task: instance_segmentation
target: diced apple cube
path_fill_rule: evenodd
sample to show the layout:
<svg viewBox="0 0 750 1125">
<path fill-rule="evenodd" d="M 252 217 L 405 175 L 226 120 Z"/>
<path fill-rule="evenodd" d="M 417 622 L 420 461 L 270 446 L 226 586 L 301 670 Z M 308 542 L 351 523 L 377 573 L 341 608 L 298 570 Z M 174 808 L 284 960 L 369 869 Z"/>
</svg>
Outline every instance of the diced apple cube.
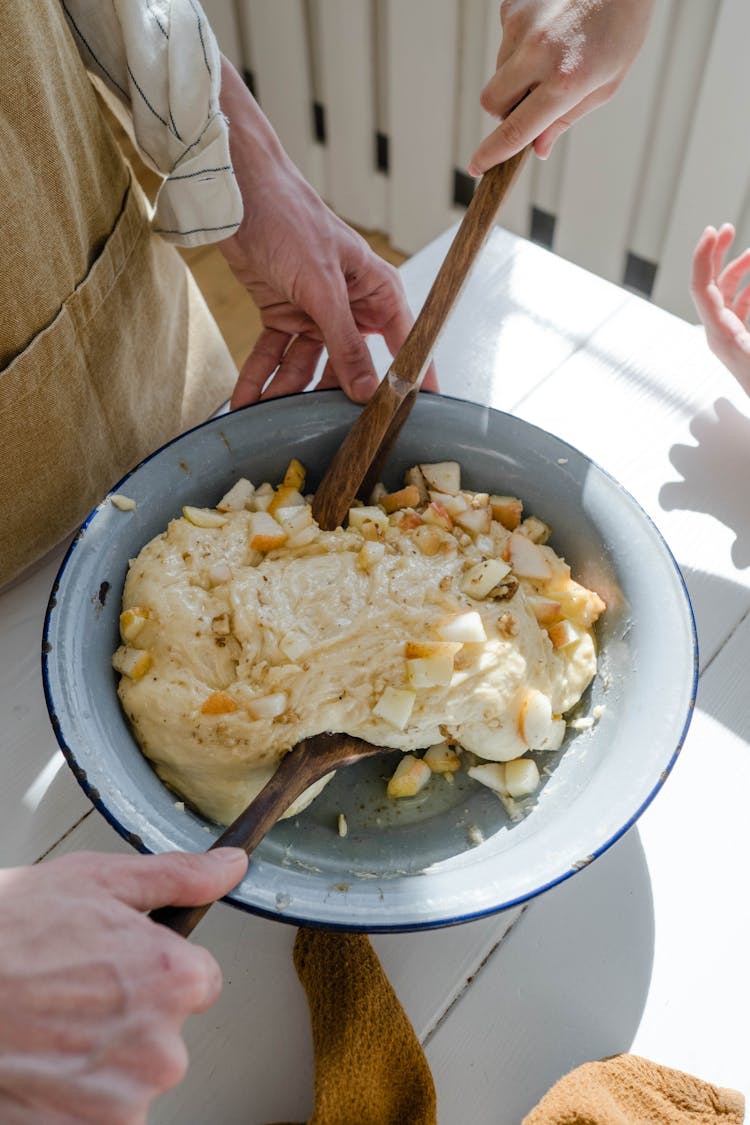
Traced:
<svg viewBox="0 0 750 1125">
<path fill-rule="evenodd" d="M 238 705 L 235 699 L 231 695 L 224 691 L 217 691 L 209 695 L 204 701 L 200 708 L 201 713 L 207 715 L 223 715 L 233 713 L 238 710 Z"/>
<path fill-rule="evenodd" d="M 407 659 L 406 661 L 408 682 L 412 688 L 418 689 L 449 685 L 453 676 L 454 664 L 454 657 L 452 653 L 442 652 L 427 657 Z"/>
<path fill-rule="evenodd" d="M 251 549 L 266 553 L 283 545 L 287 538 L 287 533 L 275 519 L 268 512 L 258 511 L 251 513 L 249 520 L 248 542 Z"/>
<path fill-rule="evenodd" d="M 365 541 L 357 555 L 357 562 L 360 568 L 366 572 L 370 571 L 384 558 L 386 548 L 384 542 L 374 541 Z"/>
<path fill-rule="evenodd" d="M 405 754 L 402 758 L 388 783 L 387 794 L 389 798 L 401 798 L 415 796 L 428 782 L 432 773 L 429 766 L 424 761 L 409 754 Z"/>
<path fill-rule="evenodd" d="M 396 512 L 389 518 L 394 521 L 401 531 L 405 531 L 414 530 L 422 525 L 423 522 L 421 516 L 411 508 L 407 508 Z"/>
<path fill-rule="evenodd" d="M 369 500 L 369 505 L 377 505 L 385 494 L 386 495 L 388 490 L 382 482 L 377 482 L 373 488 Z"/>
<path fill-rule="evenodd" d="M 418 466 L 429 488 L 448 494 L 454 494 L 459 492 L 461 485 L 460 481 L 461 475 L 460 465 L 455 460 L 436 463 L 422 464 Z"/>
<path fill-rule="evenodd" d="M 134 641 L 149 618 L 151 612 L 146 608 L 138 606 L 134 606 L 122 612 L 119 619 L 120 631 L 122 638 L 125 642 L 130 642 Z"/>
<path fill-rule="evenodd" d="M 589 628 L 593 625 L 606 607 L 602 598 L 596 592 L 570 579 L 556 587 L 555 595 L 561 602 L 563 614 L 582 627 Z"/>
<path fill-rule="evenodd" d="M 464 574 L 460 583 L 460 588 L 462 592 L 477 600 L 482 600 L 510 573 L 510 566 L 500 559 L 490 558 L 481 561 L 473 566 Z"/>
<path fill-rule="evenodd" d="M 476 781 L 498 793 L 502 794 L 507 793 L 505 779 L 505 762 L 489 762 L 470 767 L 467 771 L 468 775 Z"/>
<path fill-rule="evenodd" d="M 388 516 L 380 506 L 362 506 L 350 508 L 348 519 L 348 527 L 359 530 L 363 535 L 367 524 L 380 533 L 384 533 L 388 527 Z"/>
<path fill-rule="evenodd" d="M 557 649 L 564 649 L 580 640 L 583 634 L 581 630 L 569 620 L 564 619 L 548 627 L 547 631 L 554 648 Z"/>
<path fill-rule="evenodd" d="M 135 510 L 137 506 L 135 499 L 121 494 L 111 494 L 109 498 L 111 503 L 117 508 L 122 511 L 126 511 Z"/>
<path fill-rule="evenodd" d="M 266 511 L 275 497 L 275 491 L 272 485 L 268 482 L 263 482 L 255 491 L 249 503 L 251 510 L 258 511 Z"/>
<path fill-rule="evenodd" d="M 536 689 L 528 689 L 523 697 L 519 710 L 518 724 L 519 734 L 527 746 L 533 749 L 537 748 L 549 737 L 553 716 L 552 707 L 549 697 L 544 693 Z"/>
<path fill-rule="evenodd" d="M 407 485 L 407 486 L 393 493 L 386 493 L 380 500 L 380 504 L 386 513 L 390 514 L 398 510 L 405 508 L 415 508 L 420 502 L 420 496 L 419 489 L 414 485 Z"/>
<path fill-rule="evenodd" d="M 541 545 L 546 543 L 551 534 L 551 527 L 533 515 L 523 521 L 518 529 L 520 534 L 526 535 L 531 541 Z"/>
<path fill-rule="evenodd" d="M 127 646 L 120 646 L 113 655 L 112 662 L 114 669 L 122 675 L 125 675 L 134 680 L 138 680 L 144 676 L 151 666 L 152 662 L 152 657 L 149 651 Z"/>
<path fill-rule="evenodd" d="M 564 739 L 567 726 L 566 721 L 560 717 L 552 720 L 548 737 L 543 741 L 537 749 L 550 752 L 559 750 L 562 745 Z"/>
<path fill-rule="evenodd" d="M 428 492 L 424 476 L 419 466 L 415 466 L 405 472 L 404 479 L 404 484 L 413 486 L 417 488 L 419 495 L 419 503 L 424 505 L 428 500 Z"/>
<path fill-rule="evenodd" d="M 290 462 L 285 473 L 283 480 L 283 485 L 301 492 L 305 483 L 306 471 L 303 465 L 294 457 Z"/>
<path fill-rule="evenodd" d="M 444 641 L 452 641 L 466 643 L 483 643 L 487 638 L 482 618 L 477 611 L 471 610 L 444 619 L 437 624 L 436 629 L 438 637 Z"/>
<path fill-rule="evenodd" d="M 410 690 L 400 689 L 389 686 L 384 690 L 377 703 L 373 708 L 373 714 L 400 730 L 405 729 L 413 709 L 416 698 L 415 693 Z"/>
<path fill-rule="evenodd" d="M 539 623 L 543 625 L 549 625 L 555 623 L 560 617 L 562 611 L 560 602 L 554 600 L 540 595 L 528 595 L 527 602 Z"/>
<path fill-rule="evenodd" d="M 223 526 L 227 523 L 227 516 L 213 509 L 200 508 L 191 506 L 184 506 L 182 510 L 184 518 L 194 525 L 203 528 L 219 528 Z"/>
<path fill-rule="evenodd" d="M 453 527 L 453 519 L 445 507 L 440 503 L 436 501 L 432 501 L 425 509 L 421 515 L 425 523 L 435 525 L 445 530 L 450 531 Z"/>
<path fill-rule="evenodd" d="M 209 566 L 206 574 L 208 585 L 214 587 L 228 583 L 233 578 L 233 572 L 227 563 L 223 562 L 218 562 Z"/>
<path fill-rule="evenodd" d="M 237 511 L 244 510 L 251 499 L 255 491 L 255 487 L 248 479 L 240 477 L 230 489 L 222 498 L 216 506 L 219 511 Z"/>
<path fill-rule="evenodd" d="M 505 779 L 507 792 L 512 797 L 518 799 L 529 795 L 535 792 L 539 786 L 540 776 L 536 763 L 532 760 L 527 758 L 519 758 L 505 763 Z"/>
<path fill-rule="evenodd" d="M 427 557 L 432 557 L 439 553 L 445 542 L 445 537 L 448 533 L 438 527 L 429 525 L 422 525 L 415 530 L 414 535 L 414 540 L 421 553 Z"/>
<path fill-rule="evenodd" d="M 251 718 L 258 720 L 272 720 L 285 712 L 288 706 L 288 697 L 286 692 L 277 692 L 264 696 L 260 696 L 253 699 L 246 706 Z"/>
<path fill-rule="evenodd" d="M 310 641 L 301 633 L 291 631 L 284 635 L 279 642 L 279 646 L 286 656 L 295 661 L 306 652 L 310 649 Z"/>
<path fill-rule="evenodd" d="M 453 517 L 456 524 L 474 537 L 485 534 L 490 530 L 492 518 L 489 506 L 476 508 L 470 507 L 462 511 L 457 512 Z"/>
<path fill-rule="evenodd" d="M 452 747 L 444 742 L 432 746 L 424 753 L 423 760 L 429 767 L 432 772 L 442 774 L 457 772 L 461 766 L 461 758 Z"/>
<path fill-rule="evenodd" d="M 520 524 L 523 507 L 521 499 L 510 496 L 491 495 L 489 499 L 492 513 L 492 518 L 508 530 L 513 532 Z"/>
<path fill-rule="evenodd" d="M 305 505 L 305 499 L 297 489 L 286 485 L 280 485 L 276 490 L 266 510 L 269 514 L 275 515 L 278 509 Z"/>
<path fill-rule="evenodd" d="M 509 558 L 513 571 L 517 576 L 539 581 L 545 581 L 552 577 L 552 570 L 540 547 L 518 531 L 514 531 L 510 536 L 509 545 Z"/>
</svg>

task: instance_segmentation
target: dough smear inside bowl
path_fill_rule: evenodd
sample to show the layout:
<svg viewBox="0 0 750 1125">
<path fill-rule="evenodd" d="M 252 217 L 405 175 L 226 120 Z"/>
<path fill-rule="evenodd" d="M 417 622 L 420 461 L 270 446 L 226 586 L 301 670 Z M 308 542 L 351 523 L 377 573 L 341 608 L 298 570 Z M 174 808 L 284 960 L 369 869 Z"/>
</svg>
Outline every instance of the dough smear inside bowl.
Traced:
<svg viewBox="0 0 750 1125">
<path fill-rule="evenodd" d="M 605 606 L 598 594 L 577 583 L 548 542 L 550 528 L 532 515 L 525 518 L 520 498 L 463 490 L 457 462 L 417 465 L 406 473 L 403 487 L 391 494 L 378 485 L 368 505 L 352 507 L 346 527 L 324 533 L 313 520 L 303 466 L 293 459 L 281 484 L 253 484 L 242 477 L 214 508 L 187 508 L 130 563 L 120 620 L 121 643 L 112 661 L 120 675 L 119 696 L 142 750 L 167 786 L 207 817 L 225 825 L 236 817 L 271 776 L 280 758 L 302 739 L 324 731 L 341 731 L 405 753 L 387 789 L 393 799 L 413 796 L 437 774 L 447 776 L 462 768 L 497 792 L 512 813 L 515 801 L 533 795 L 540 781 L 536 752 L 557 751 L 564 742 L 566 718 L 597 672 L 593 626 Z M 326 778 L 301 797 L 286 815 L 295 814 L 318 794 Z"/>
</svg>

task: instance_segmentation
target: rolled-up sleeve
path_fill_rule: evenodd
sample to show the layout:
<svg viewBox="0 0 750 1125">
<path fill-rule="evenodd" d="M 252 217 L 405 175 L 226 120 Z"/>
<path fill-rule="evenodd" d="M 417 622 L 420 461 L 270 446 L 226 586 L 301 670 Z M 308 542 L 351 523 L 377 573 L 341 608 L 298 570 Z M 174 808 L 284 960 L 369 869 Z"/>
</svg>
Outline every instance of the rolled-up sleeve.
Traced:
<svg viewBox="0 0 750 1125">
<path fill-rule="evenodd" d="M 145 162 L 164 178 L 155 202 L 153 228 L 167 239 L 184 246 L 198 245 L 228 237 L 238 228 L 242 217 L 242 201 L 230 161 L 228 126 L 220 107 L 221 61 L 216 39 L 197 0 L 60 0 L 85 65 L 125 107 L 132 120 L 133 139 Z"/>
</svg>

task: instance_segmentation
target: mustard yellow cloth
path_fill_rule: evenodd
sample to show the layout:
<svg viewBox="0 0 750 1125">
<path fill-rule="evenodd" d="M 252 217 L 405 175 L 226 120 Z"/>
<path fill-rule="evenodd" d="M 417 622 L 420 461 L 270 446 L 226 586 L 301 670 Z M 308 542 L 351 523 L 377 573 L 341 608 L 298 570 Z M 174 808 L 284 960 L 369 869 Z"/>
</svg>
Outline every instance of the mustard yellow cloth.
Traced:
<svg viewBox="0 0 750 1125">
<path fill-rule="evenodd" d="M 437 1110 L 434 1084 L 422 1048 L 366 936 L 300 929 L 293 952 L 297 971 L 308 996 L 315 1057 L 314 1112 L 307 1125 L 435 1125 Z M 524 1120 L 522 1125 L 738 1125 L 744 1121 L 744 1100 L 742 1095 L 636 1056 L 624 1055 L 585 1064 L 561 1079 Z"/>
</svg>

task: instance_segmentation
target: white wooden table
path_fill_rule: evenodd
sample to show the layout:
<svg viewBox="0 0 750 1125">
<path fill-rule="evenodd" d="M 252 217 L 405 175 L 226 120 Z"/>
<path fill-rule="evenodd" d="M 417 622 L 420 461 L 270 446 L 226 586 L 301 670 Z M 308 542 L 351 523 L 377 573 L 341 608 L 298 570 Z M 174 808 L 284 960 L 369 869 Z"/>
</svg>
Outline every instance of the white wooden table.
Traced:
<svg viewBox="0 0 750 1125">
<path fill-rule="evenodd" d="M 437 362 L 444 391 L 509 410 L 573 443 L 619 479 L 657 522 L 683 569 L 696 613 L 702 656 L 698 708 L 683 752 L 668 783 L 634 829 L 588 869 L 522 908 L 459 927 L 422 934 L 378 936 L 373 943 L 424 1044 L 437 1082 L 440 1125 L 515 1125 L 562 1073 L 585 1061 L 628 1050 L 750 1094 L 748 933 L 750 917 L 747 858 L 750 853 L 750 402 L 707 350 L 700 330 L 500 229 L 492 237 L 441 342 Z M 218 1004 L 186 1027 L 192 1067 L 182 1086 L 157 1101 L 150 1118 L 154 1125 L 262 1125 L 275 1120 L 305 1120 L 311 1111 L 312 1058 L 305 998 L 290 961 L 294 929 L 218 905 L 197 933 L 223 965 L 226 983 Z M 74 849 L 127 850 L 121 840 L 84 798 L 56 747 L 45 709 L 39 672 L 42 619 L 59 556 L 0 597 L 0 832 L 2 864 L 27 862 Z M 419 306 L 450 241 L 450 231 L 409 261 L 402 273 L 412 305 Z"/>
</svg>

